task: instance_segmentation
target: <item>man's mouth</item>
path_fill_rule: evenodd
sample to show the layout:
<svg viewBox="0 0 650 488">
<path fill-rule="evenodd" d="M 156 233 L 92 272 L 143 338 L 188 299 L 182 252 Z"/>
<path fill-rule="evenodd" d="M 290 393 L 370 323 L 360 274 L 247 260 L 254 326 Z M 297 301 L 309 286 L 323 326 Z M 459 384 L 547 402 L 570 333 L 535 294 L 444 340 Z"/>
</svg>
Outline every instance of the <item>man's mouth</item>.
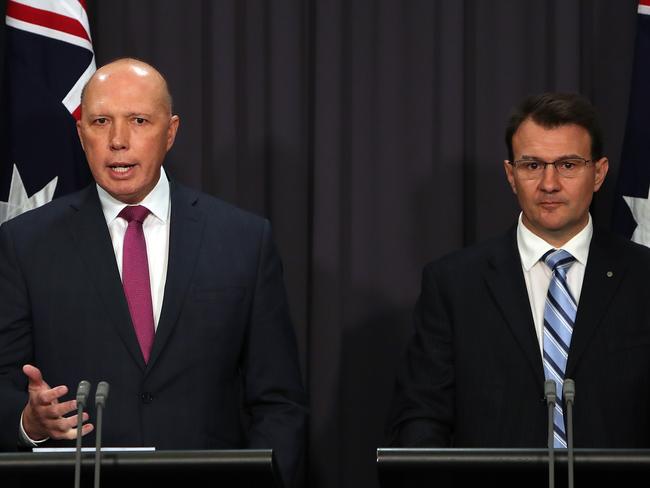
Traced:
<svg viewBox="0 0 650 488">
<path fill-rule="evenodd" d="M 113 163 L 115 164 L 110 164 L 109 167 L 113 172 L 120 173 L 125 173 L 135 166 L 135 164 L 123 163 Z"/>
</svg>

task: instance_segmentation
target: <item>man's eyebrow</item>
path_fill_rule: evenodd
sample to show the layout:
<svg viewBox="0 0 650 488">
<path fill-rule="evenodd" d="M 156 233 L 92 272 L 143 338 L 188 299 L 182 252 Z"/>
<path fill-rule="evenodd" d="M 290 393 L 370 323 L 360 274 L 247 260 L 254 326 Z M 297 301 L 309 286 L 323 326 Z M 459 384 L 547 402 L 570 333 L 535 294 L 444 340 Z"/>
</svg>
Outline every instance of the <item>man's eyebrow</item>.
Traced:
<svg viewBox="0 0 650 488">
<path fill-rule="evenodd" d="M 583 156 L 574 153 L 562 155 L 554 159 L 554 161 L 556 161 L 566 159 L 574 159 L 576 158 L 583 159 Z M 523 154 L 520 159 L 543 161 L 544 161 L 544 159 L 537 156 L 531 155 Z"/>
</svg>

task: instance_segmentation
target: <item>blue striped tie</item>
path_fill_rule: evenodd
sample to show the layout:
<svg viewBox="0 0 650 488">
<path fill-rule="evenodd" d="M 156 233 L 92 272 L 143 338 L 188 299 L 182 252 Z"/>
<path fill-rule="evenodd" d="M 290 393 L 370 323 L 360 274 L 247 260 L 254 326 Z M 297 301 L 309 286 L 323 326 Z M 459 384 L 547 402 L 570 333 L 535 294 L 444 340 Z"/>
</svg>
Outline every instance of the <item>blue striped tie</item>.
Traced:
<svg viewBox="0 0 650 488">
<path fill-rule="evenodd" d="M 543 352 L 543 362 L 546 379 L 553 379 L 557 385 L 557 402 L 554 415 L 554 446 L 560 448 L 567 448 L 563 408 L 562 388 L 570 344 L 577 311 L 577 304 L 567 285 L 566 276 L 568 270 L 575 260 L 571 254 L 564 250 L 553 250 L 549 251 L 541 258 L 549 267 L 553 271 L 547 294 L 544 311 Z"/>
</svg>

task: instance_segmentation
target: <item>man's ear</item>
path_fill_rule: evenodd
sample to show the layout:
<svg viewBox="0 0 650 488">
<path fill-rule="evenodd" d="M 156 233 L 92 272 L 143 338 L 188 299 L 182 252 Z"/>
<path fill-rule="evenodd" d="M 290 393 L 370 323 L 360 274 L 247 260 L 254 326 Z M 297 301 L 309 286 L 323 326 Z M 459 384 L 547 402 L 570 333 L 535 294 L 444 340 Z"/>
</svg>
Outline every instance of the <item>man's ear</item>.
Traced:
<svg viewBox="0 0 650 488">
<path fill-rule="evenodd" d="M 608 160 L 605 156 L 601 158 L 594 163 L 595 167 L 594 192 L 596 192 L 599 190 L 603 183 L 607 174 L 609 167 Z"/>
<path fill-rule="evenodd" d="M 166 147 L 168 152 L 170 150 L 174 143 L 178 128 L 179 127 L 180 119 L 178 115 L 174 115 L 170 118 L 167 136 L 167 142 Z"/>
<path fill-rule="evenodd" d="M 78 136 L 83 150 L 85 151 L 84 143 L 82 135 L 81 120 L 77 120 L 76 123 L 76 127 Z"/>
<path fill-rule="evenodd" d="M 504 160 L 504 170 L 509 184 L 514 194 L 516 195 L 517 193 L 514 177 L 514 168 L 512 164 L 507 160 Z"/>
</svg>

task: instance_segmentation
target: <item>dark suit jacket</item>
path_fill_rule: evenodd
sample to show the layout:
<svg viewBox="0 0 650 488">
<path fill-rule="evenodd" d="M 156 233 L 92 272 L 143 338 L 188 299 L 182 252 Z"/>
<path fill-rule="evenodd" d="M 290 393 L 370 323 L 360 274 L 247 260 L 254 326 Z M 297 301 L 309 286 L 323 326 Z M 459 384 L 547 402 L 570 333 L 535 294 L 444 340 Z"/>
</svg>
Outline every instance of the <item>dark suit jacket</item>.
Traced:
<svg viewBox="0 0 650 488">
<path fill-rule="evenodd" d="M 408 348 L 406 360 L 398 380 L 389 421 L 390 442 L 397 446 L 463 447 L 545 447 L 547 442 L 547 412 L 543 390 L 544 376 L 540 348 L 536 335 L 513 229 L 506 235 L 486 243 L 455 253 L 429 265 L 424 269 L 421 294 L 415 310 L 415 334 Z M 568 360 L 566 377 L 575 379 L 574 438 L 575 447 L 622 448 L 650 448 L 650 249 L 596 229 L 591 243 Z"/>
<path fill-rule="evenodd" d="M 16 449 L 19 417 L 27 401 L 26 382 L 20 367 L 27 362 L 39 367 L 50 386 L 67 385 L 71 391 L 66 399 L 72 398 L 81 379 L 88 379 L 94 386 L 103 379 L 112 385 L 104 415 L 102 439 L 106 446 L 154 446 L 158 449 L 201 449 L 274 448 L 284 480 L 291 480 L 304 445 L 306 401 L 299 370 L 294 333 L 290 321 L 280 260 L 273 244 L 268 221 L 172 182 L 169 257 L 163 305 L 149 364 L 144 363 L 131 322 L 106 223 L 94 185 L 15 218 L 0 227 L 0 444 L 3 449 Z M 92 434 L 83 443 L 94 446 Z"/>
</svg>

